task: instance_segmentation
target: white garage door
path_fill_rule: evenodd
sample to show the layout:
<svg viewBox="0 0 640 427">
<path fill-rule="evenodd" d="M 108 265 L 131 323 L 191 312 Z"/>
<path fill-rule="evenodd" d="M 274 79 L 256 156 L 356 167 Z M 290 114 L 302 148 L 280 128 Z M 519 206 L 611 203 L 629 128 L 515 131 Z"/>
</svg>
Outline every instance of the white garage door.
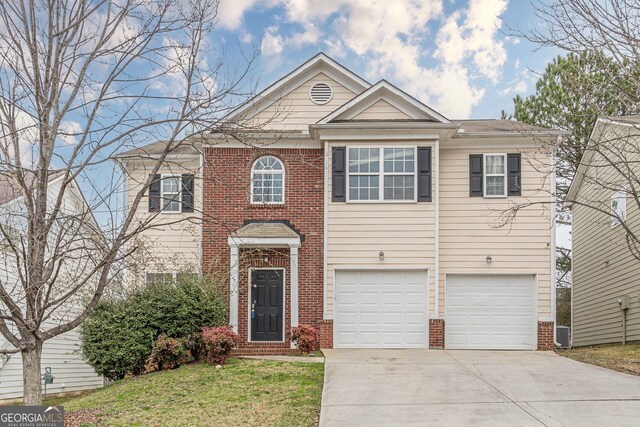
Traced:
<svg viewBox="0 0 640 427">
<path fill-rule="evenodd" d="M 446 282 L 445 335 L 445 348 L 452 349 L 536 349 L 535 296 L 535 278 L 531 275 L 447 275 Z"/>
<path fill-rule="evenodd" d="M 334 346 L 338 348 L 426 348 L 428 340 L 427 291 L 427 271 L 395 271 L 337 271 L 335 278 L 335 323 Z"/>
</svg>

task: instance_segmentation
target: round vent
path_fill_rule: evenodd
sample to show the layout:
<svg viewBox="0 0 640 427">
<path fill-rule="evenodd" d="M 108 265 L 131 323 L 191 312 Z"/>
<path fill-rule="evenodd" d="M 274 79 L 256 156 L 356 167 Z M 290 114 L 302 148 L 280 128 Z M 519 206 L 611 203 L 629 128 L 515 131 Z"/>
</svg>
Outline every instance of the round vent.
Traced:
<svg viewBox="0 0 640 427">
<path fill-rule="evenodd" d="M 314 103 L 319 104 L 324 104 L 328 103 L 331 99 L 333 94 L 332 88 L 328 84 L 324 83 L 317 83 L 311 87 L 309 94 L 310 98 Z"/>
</svg>

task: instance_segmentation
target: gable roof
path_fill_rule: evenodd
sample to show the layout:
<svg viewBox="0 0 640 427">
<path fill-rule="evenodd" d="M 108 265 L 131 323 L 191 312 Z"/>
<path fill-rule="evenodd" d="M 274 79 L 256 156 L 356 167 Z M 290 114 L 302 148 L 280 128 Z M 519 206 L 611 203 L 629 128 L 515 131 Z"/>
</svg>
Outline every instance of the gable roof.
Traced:
<svg viewBox="0 0 640 427">
<path fill-rule="evenodd" d="M 626 116 L 607 116 L 599 117 L 596 122 L 590 136 L 588 145 L 592 145 L 595 141 L 601 137 L 605 127 L 611 125 L 624 126 L 630 128 L 637 128 L 640 132 L 640 115 L 630 115 Z M 584 153 L 566 196 L 566 205 L 570 208 L 578 193 L 586 174 L 594 152 L 587 147 Z"/>
<path fill-rule="evenodd" d="M 0 205 L 3 205 L 23 195 L 13 180 L 11 176 L 0 172 Z M 49 171 L 48 182 L 50 183 L 54 181 L 65 174 L 65 170 Z M 25 175 L 25 182 L 27 186 L 31 187 L 35 180 L 35 174 L 31 172 L 27 172 Z"/>
<path fill-rule="evenodd" d="M 227 114 L 221 121 L 230 121 L 237 118 L 248 119 L 262 111 L 319 73 L 323 73 L 336 81 L 355 93 L 359 93 L 370 87 L 370 83 L 339 63 L 323 53 L 319 53 L 289 73 L 266 88 L 258 94 Z"/>
<path fill-rule="evenodd" d="M 450 120 L 389 82 L 383 79 L 320 120 L 316 124 L 320 125 L 338 121 L 351 120 L 360 113 L 380 100 L 384 100 L 407 115 L 413 120 L 418 120 L 451 124 Z"/>
</svg>

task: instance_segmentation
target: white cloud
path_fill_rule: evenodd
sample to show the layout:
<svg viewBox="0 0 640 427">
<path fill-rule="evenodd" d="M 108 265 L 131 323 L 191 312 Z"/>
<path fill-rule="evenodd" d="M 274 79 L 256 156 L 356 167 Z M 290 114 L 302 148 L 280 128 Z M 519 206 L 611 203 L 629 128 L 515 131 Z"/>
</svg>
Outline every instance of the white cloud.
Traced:
<svg viewBox="0 0 640 427">
<path fill-rule="evenodd" d="M 506 60 L 506 52 L 503 41 L 496 38 L 501 22 L 501 15 L 506 10 L 507 0 L 472 0 L 464 14 L 464 20 L 459 24 L 463 14 L 455 13 L 451 15 L 438 33 L 436 57 L 443 59 L 447 63 L 460 63 L 466 56 L 471 56 L 480 74 L 496 82 L 500 70 Z"/>
<path fill-rule="evenodd" d="M 220 0 L 218 8 L 218 24 L 223 28 L 232 30 L 237 29 L 241 26 L 244 13 L 258 4 L 259 0 Z"/>
<path fill-rule="evenodd" d="M 78 136 L 82 133 L 83 129 L 81 125 L 77 122 L 72 120 L 68 120 L 61 123 L 60 128 L 59 138 L 67 145 L 75 145 L 78 141 Z"/>
<path fill-rule="evenodd" d="M 261 42 L 260 50 L 262 55 L 269 57 L 270 56 L 276 56 L 282 54 L 284 41 L 282 37 L 278 32 L 278 27 L 269 27 L 265 32 L 264 36 Z"/>
<path fill-rule="evenodd" d="M 521 94 L 527 91 L 528 87 L 527 83 L 522 80 L 518 80 L 520 81 L 515 81 L 509 82 L 507 87 L 501 90 L 498 90 L 498 94 L 501 96 L 512 95 L 517 94 Z"/>
</svg>

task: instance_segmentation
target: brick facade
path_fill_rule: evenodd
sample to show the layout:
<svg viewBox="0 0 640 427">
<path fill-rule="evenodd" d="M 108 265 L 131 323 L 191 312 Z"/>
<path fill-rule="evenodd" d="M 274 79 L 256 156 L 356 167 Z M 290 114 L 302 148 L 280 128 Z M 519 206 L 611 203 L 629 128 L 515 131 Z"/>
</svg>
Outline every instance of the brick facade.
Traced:
<svg viewBox="0 0 640 427">
<path fill-rule="evenodd" d="M 206 148 L 204 152 L 203 213 L 202 263 L 204 272 L 226 275 L 227 292 L 229 281 L 230 250 L 228 244 L 229 234 L 251 220 L 287 220 L 304 237 L 299 252 L 299 323 L 311 325 L 327 333 L 326 328 L 322 328 L 323 306 L 323 220 L 324 211 L 323 200 L 324 160 L 323 149 L 261 149 L 239 148 Z M 242 250 L 240 254 L 238 331 L 242 341 L 237 351 L 241 354 L 262 354 L 291 352 L 289 339 L 290 327 L 290 287 L 289 249 L 268 251 L 269 261 L 264 263 L 264 251 Z M 285 268 L 285 343 L 249 342 L 248 274 L 250 268 Z M 272 155 L 278 157 L 285 165 L 285 205 L 251 205 L 250 200 L 250 179 L 252 163 L 262 155 Z M 325 336 L 321 336 L 322 343 L 331 340 Z"/>
<path fill-rule="evenodd" d="M 550 321 L 538 321 L 538 327 L 537 350 L 554 350 L 554 322 Z"/>
<path fill-rule="evenodd" d="M 429 349 L 444 349 L 445 337 L 445 323 L 444 319 L 429 319 Z"/>
<path fill-rule="evenodd" d="M 329 349 L 333 348 L 333 320 L 323 320 L 320 327 L 320 348 L 324 348 Z"/>
</svg>

